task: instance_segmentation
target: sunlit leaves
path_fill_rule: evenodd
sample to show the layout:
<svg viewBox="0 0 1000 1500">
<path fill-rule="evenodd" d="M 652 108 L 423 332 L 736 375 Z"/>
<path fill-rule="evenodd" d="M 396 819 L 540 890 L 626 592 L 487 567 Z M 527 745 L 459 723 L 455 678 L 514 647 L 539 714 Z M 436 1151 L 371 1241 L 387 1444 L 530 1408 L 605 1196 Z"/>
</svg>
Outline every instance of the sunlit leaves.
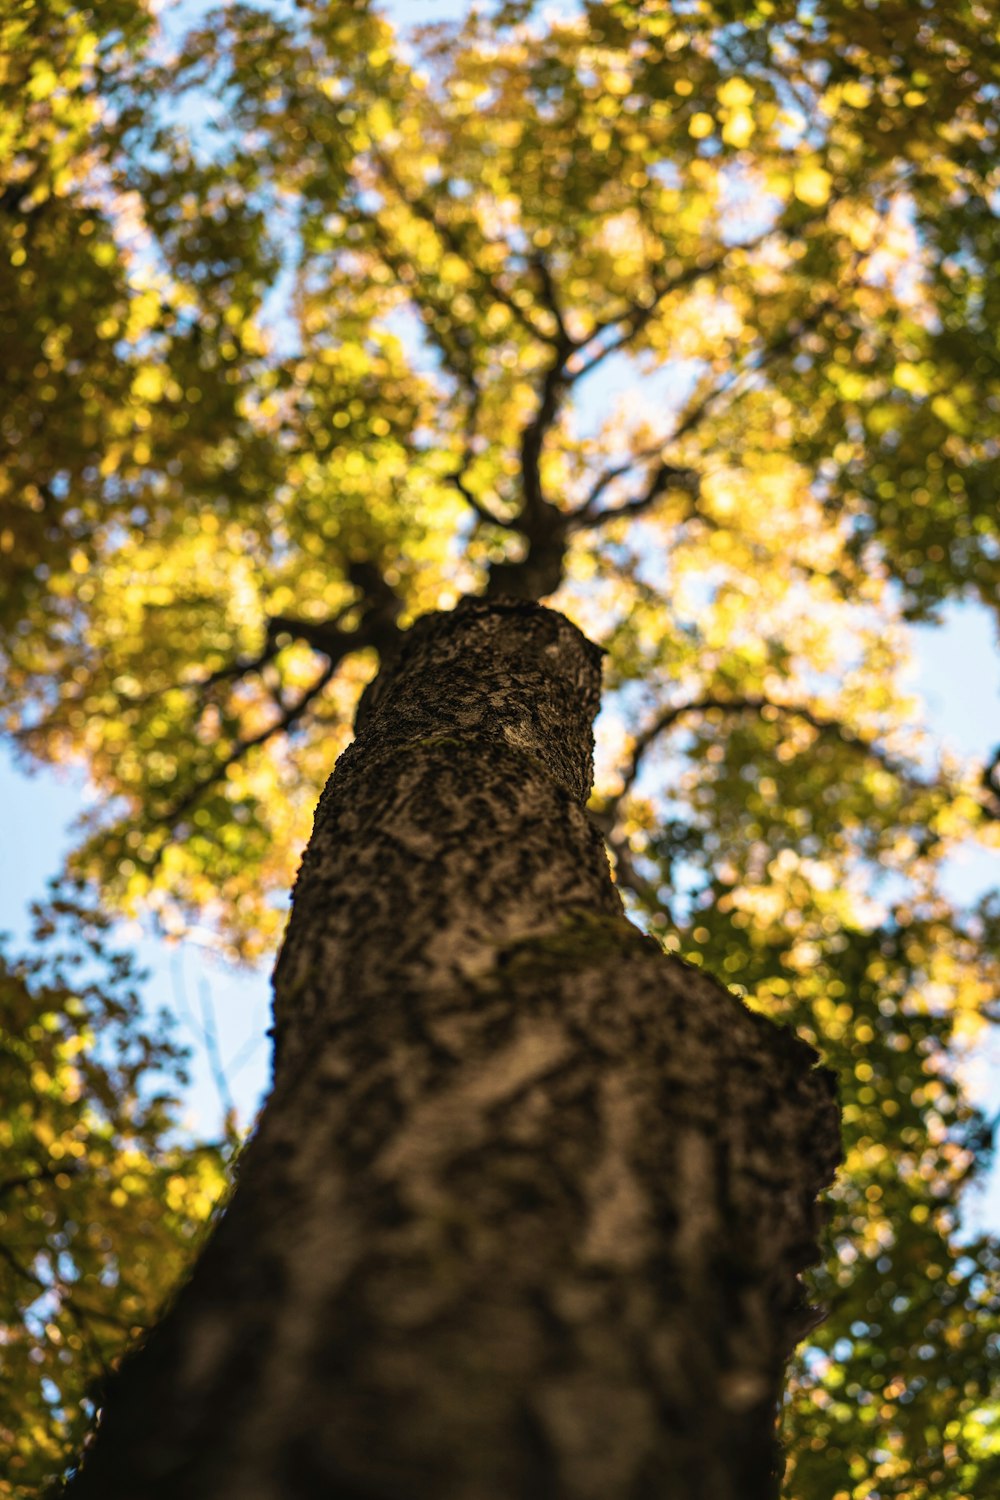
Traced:
<svg viewBox="0 0 1000 1500">
<path fill-rule="evenodd" d="M 4 1106 L 0 1129 L 0 1318 L 4 1373 L 0 1382 L 0 1429 L 5 1455 L 0 1494 L 21 1499 L 43 1493 L 76 1452 L 93 1416 L 97 1384 L 114 1364 L 129 1341 L 150 1325 L 195 1251 L 201 1231 L 225 1186 L 225 1156 L 216 1148 L 175 1145 L 178 1050 L 140 1011 L 129 963 L 106 948 L 105 919 L 59 898 L 41 920 L 38 934 L 48 945 L 44 960 L 0 957 L 0 1059 Z"/>
<path fill-rule="evenodd" d="M 501 524 L 521 504 L 522 443 L 555 358 L 565 360 L 561 413 L 542 443 L 541 482 L 559 507 L 577 506 L 600 478 L 604 458 L 654 446 L 700 478 L 700 493 L 667 487 L 651 510 L 641 546 L 674 559 L 677 610 L 689 577 L 768 579 L 768 524 L 779 492 L 798 579 L 825 601 L 880 565 L 900 575 L 917 607 L 969 579 L 990 592 L 990 436 L 968 416 L 983 389 L 965 370 L 966 322 L 936 333 L 933 257 L 916 234 L 911 186 L 888 147 L 875 165 L 866 129 L 891 95 L 879 59 L 820 85 L 814 43 L 839 37 L 839 12 L 814 26 L 782 8 L 783 42 L 749 21 L 716 47 L 709 10 L 680 19 L 662 7 L 596 7 L 533 31 L 472 20 L 454 36 L 430 32 L 415 67 L 394 52 L 391 28 L 364 5 L 304 8 L 300 18 L 239 6 L 184 40 L 165 66 L 120 65 L 119 122 L 74 168 L 95 227 L 78 242 L 98 252 L 110 284 L 78 298 L 95 331 L 82 369 L 67 324 L 22 303 L 21 348 L 43 333 L 51 358 L 14 374 L 38 407 L 56 389 L 54 412 L 18 418 L 18 456 L 7 480 L 18 522 L 2 532 L 12 575 L 37 590 L 40 562 L 49 598 L 10 649 L 9 702 L 26 744 L 41 755 L 87 753 L 111 795 L 127 797 L 132 827 L 170 814 L 156 782 L 177 778 L 177 800 L 195 794 L 213 766 L 223 766 L 229 793 L 212 804 L 223 818 L 241 768 L 225 762 L 283 688 L 230 684 L 247 702 L 219 704 L 216 730 L 168 712 L 169 732 L 190 746 L 215 733 L 214 752 L 160 750 L 107 685 L 119 678 L 164 684 L 255 655 L 272 614 L 327 618 L 345 605 L 344 566 L 367 557 L 388 573 L 412 613 L 471 585 L 519 544 Z M 675 385 L 635 421 L 636 400 L 597 436 L 573 410 L 588 370 L 619 345 Z M 623 640 L 640 579 L 600 545 L 578 545 L 571 569 L 605 574 L 611 611 L 594 628 Z M 214 557 L 195 608 L 183 571 L 200 565 L 174 518 L 197 511 Z M 244 838 L 245 899 L 259 887 L 270 816 L 241 803 L 260 839 Z M 92 98 L 66 69 L 64 97 L 88 119 Z M 54 265 L 35 278 L 45 297 L 66 295 Z M 208 839 L 198 891 L 222 879 Z M 735 629 L 733 582 L 714 630 Z M 628 502 L 643 466 L 607 493 Z M 967 310 L 983 279 L 961 270 Z M 58 672 L 71 684 L 57 706 L 47 685 Z M 243 601 L 240 627 L 229 620 L 229 594 Z M 151 829 L 142 848 L 165 869 Z M 167 859 L 179 879 L 193 855 Z M 73 236 L 57 223 L 53 246 Z"/>
</svg>

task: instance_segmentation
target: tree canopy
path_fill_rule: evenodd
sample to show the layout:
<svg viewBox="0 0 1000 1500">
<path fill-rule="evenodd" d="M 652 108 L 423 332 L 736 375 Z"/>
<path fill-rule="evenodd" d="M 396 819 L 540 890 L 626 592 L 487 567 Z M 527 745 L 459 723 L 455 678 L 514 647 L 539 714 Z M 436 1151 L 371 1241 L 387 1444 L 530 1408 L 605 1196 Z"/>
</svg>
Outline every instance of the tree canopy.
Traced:
<svg viewBox="0 0 1000 1500">
<path fill-rule="evenodd" d="M 996 1013 L 1000 911 L 958 908 L 941 873 L 957 848 L 998 841 L 998 764 L 965 764 L 933 740 L 907 684 L 908 629 L 954 599 L 1000 600 L 997 458 L 1000 433 L 999 35 L 988 5 L 838 0 L 604 0 L 558 8 L 509 2 L 405 38 L 366 0 L 229 5 L 184 26 L 141 5 L 14 0 L 0 9 L 4 141 L 0 183 L 0 316 L 9 358 L 0 377 L 0 712 L 10 740 L 30 763 L 82 760 L 100 793 L 71 864 L 110 910 L 142 912 L 174 935 L 197 919 L 230 954 L 252 962 L 272 952 L 309 818 L 379 657 L 414 616 L 476 591 L 550 598 L 608 652 L 594 806 L 636 916 L 667 944 L 815 1042 L 841 1078 L 848 1160 L 832 1196 L 828 1260 L 816 1281 L 831 1314 L 801 1350 L 787 1400 L 788 1500 L 983 1500 L 996 1489 L 997 1248 L 961 1232 L 959 1193 L 983 1164 L 989 1135 L 961 1085 L 960 1052 Z M 87 1339 L 59 1366 L 35 1338 L 21 1290 L 6 1301 L 26 1354 L 47 1375 L 23 1484 L 58 1458 L 59 1414 L 81 1388 Z M 13 969 L 10 996 L 42 1017 L 38 1046 L 62 1047 L 67 1008 Z M 124 1152 L 160 1162 L 160 1121 Z M 60 1106 L 79 1112 L 106 1087 L 96 1074 Z M 20 1255 L 31 1275 L 50 1251 L 32 1242 Z"/>
</svg>

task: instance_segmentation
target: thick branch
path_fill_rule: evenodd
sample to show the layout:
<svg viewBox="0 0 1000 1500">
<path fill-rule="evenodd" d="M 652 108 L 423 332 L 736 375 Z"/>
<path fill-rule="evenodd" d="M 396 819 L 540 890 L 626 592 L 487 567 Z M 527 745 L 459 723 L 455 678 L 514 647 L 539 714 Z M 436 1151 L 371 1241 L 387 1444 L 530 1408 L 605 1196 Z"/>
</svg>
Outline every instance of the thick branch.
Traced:
<svg viewBox="0 0 1000 1500">
<path fill-rule="evenodd" d="M 346 567 L 347 580 L 360 592 L 361 598 L 329 620 L 315 621 L 288 615 L 272 616 L 268 622 L 268 635 L 272 638 L 287 634 L 304 641 L 336 664 L 353 651 L 374 647 L 382 653 L 395 648 L 400 633 L 397 621 L 402 609 L 402 601 L 376 564 L 364 559 L 354 559 Z M 361 606 L 361 620 L 354 630 L 342 629 L 340 623 L 351 611 Z"/>
<path fill-rule="evenodd" d="M 359 641 L 358 632 L 343 629 L 333 620 L 310 620 L 306 618 L 281 614 L 270 617 L 267 623 L 268 638 L 276 641 L 284 635 L 306 643 L 315 651 L 339 662 L 351 649 L 358 649 L 368 644 L 367 640 Z"/>
<path fill-rule="evenodd" d="M 543 376 L 535 415 L 522 431 L 520 442 L 521 477 L 523 496 L 522 507 L 509 524 L 525 538 L 528 553 L 523 560 L 502 562 L 491 567 L 487 593 L 490 598 L 511 595 L 538 600 L 555 592 L 561 582 L 571 515 L 549 501 L 544 493 L 541 476 L 541 459 L 546 436 L 554 424 L 567 387 L 565 369 L 572 344 L 559 343 Z"/>
<path fill-rule="evenodd" d="M 540 463 L 545 438 L 555 421 L 566 389 L 565 360 L 568 351 L 563 347 L 557 352 L 544 374 L 539 394 L 539 402 L 535 415 L 521 432 L 520 450 L 524 503 L 523 514 L 528 526 L 543 513 L 547 505 L 541 482 Z"/>
<path fill-rule="evenodd" d="M 532 264 L 537 273 L 541 285 L 544 304 L 554 320 L 558 334 L 556 342 L 566 348 L 574 347 L 574 341 L 570 335 L 566 324 L 559 294 L 548 261 L 540 252 L 536 251 L 532 257 Z"/>
</svg>

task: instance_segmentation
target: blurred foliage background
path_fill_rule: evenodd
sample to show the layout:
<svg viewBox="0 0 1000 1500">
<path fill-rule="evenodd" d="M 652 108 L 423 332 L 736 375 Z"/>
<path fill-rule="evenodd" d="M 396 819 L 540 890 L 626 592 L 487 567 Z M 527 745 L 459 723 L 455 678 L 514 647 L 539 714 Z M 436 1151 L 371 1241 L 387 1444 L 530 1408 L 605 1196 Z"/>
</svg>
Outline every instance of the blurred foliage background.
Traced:
<svg viewBox="0 0 1000 1500">
<path fill-rule="evenodd" d="M 965 762 L 943 749 L 906 684 L 913 622 L 933 623 L 948 600 L 1000 601 L 1000 260 L 997 20 L 989 4 L 883 0 L 623 0 L 482 6 L 459 23 L 404 33 L 368 0 L 153 7 L 136 1 L 0 0 L 0 725 L 23 764 L 83 764 L 97 795 L 31 955 L 1 962 L 0 1436 L 14 1455 L 0 1495 L 36 1496 L 69 1460 L 92 1416 L 95 1382 L 174 1286 L 222 1192 L 235 1143 L 192 1144 L 172 1102 L 178 1050 L 137 1008 L 128 961 L 109 952 L 109 918 L 137 913 L 173 937 L 197 923 L 235 961 L 267 961 L 319 790 L 349 736 L 354 702 L 400 624 L 482 589 L 550 598 L 608 651 L 594 805 L 630 909 L 663 942 L 814 1042 L 841 1079 L 846 1151 L 815 1291 L 830 1313 L 799 1351 L 785 1402 L 787 1500 L 986 1500 L 1000 1489 L 997 1243 L 962 1228 L 963 1196 L 986 1166 L 994 1126 L 967 1099 L 961 1064 L 998 1012 L 1000 902 L 957 903 L 943 876 L 957 851 L 998 845 L 1000 761 Z"/>
</svg>

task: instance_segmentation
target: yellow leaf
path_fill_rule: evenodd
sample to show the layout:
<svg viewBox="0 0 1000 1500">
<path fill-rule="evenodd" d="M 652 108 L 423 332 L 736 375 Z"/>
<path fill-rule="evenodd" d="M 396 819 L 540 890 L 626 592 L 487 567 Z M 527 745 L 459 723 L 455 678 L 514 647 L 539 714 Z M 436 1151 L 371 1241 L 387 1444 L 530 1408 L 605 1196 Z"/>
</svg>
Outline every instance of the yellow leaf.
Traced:
<svg viewBox="0 0 1000 1500">
<path fill-rule="evenodd" d="M 720 103 L 726 107 L 738 110 L 747 106 L 754 97 L 755 91 L 753 87 L 742 78 L 731 78 L 718 88 L 717 97 Z"/>
<path fill-rule="evenodd" d="M 33 68 L 27 91 L 30 97 L 37 101 L 41 101 L 50 96 L 56 89 L 58 82 L 57 75 L 49 63 L 43 61 L 35 64 Z"/>
<path fill-rule="evenodd" d="M 842 97 L 849 106 L 856 109 L 861 109 L 867 106 L 871 98 L 871 90 L 869 86 L 859 81 L 851 81 L 843 85 L 842 92 Z"/>
<path fill-rule="evenodd" d="M 795 196 L 802 202 L 812 206 L 820 207 L 828 201 L 832 185 L 831 174 L 819 166 L 806 166 L 795 171 L 793 182 Z"/>
<path fill-rule="evenodd" d="M 722 137 L 725 142 L 739 149 L 746 147 L 752 139 L 756 126 L 748 109 L 736 109 L 730 115 L 722 128 Z"/>
<path fill-rule="evenodd" d="M 901 362 L 896 365 L 893 377 L 895 386 L 918 395 L 926 395 L 929 389 L 927 374 L 918 366 L 908 362 Z"/>
<path fill-rule="evenodd" d="M 162 396 L 164 385 L 164 373 L 159 369 L 152 366 L 144 366 L 137 373 L 133 380 L 132 391 L 134 396 L 141 402 L 155 402 Z"/>
<path fill-rule="evenodd" d="M 968 426 L 957 405 L 951 396 L 942 394 L 935 397 L 931 404 L 932 411 L 946 426 L 959 433 L 965 433 L 969 430 Z"/>
<path fill-rule="evenodd" d="M 447 252 L 443 257 L 439 266 L 443 279 L 457 283 L 466 282 L 470 279 L 470 272 L 467 264 L 461 257 Z"/>
<path fill-rule="evenodd" d="M 392 115 L 388 106 L 383 100 L 379 100 L 372 107 L 369 113 L 367 123 L 372 137 L 375 141 L 379 141 L 389 134 L 393 127 Z"/>
<path fill-rule="evenodd" d="M 713 131 L 715 123 L 712 116 L 702 111 L 694 115 L 689 124 L 689 134 L 696 139 L 702 139 L 710 135 Z"/>
</svg>

